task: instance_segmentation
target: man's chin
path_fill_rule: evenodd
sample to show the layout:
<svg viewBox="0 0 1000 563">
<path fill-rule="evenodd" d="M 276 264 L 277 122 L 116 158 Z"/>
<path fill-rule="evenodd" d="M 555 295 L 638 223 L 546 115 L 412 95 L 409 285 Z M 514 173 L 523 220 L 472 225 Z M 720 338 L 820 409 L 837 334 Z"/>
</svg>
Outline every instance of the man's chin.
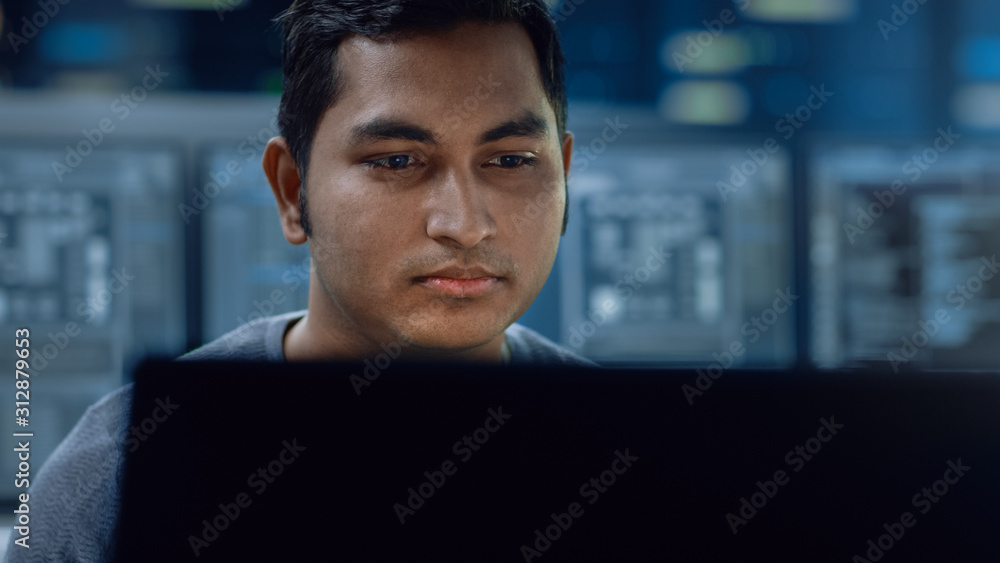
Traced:
<svg viewBox="0 0 1000 563">
<path fill-rule="evenodd" d="M 468 325 L 454 322 L 438 326 L 427 326 L 407 333 L 414 359 L 439 360 L 460 360 L 468 358 L 492 356 L 494 351 L 498 356 L 504 332 L 508 325 L 497 324 L 492 327 Z"/>
</svg>

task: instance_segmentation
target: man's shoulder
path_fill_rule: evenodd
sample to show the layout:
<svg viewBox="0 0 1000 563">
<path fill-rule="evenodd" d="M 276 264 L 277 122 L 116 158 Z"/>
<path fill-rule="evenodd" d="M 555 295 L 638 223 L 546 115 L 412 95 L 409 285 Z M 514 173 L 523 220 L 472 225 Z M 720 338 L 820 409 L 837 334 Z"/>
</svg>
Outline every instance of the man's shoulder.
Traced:
<svg viewBox="0 0 1000 563">
<path fill-rule="evenodd" d="M 600 367 L 596 363 L 581 356 L 568 348 L 555 343 L 535 331 L 517 323 L 513 323 L 505 332 L 507 341 L 511 349 L 511 364 L 518 364 L 530 363 L 535 364 L 557 364 L 573 366 Z"/>
<path fill-rule="evenodd" d="M 282 342 L 284 334 L 290 324 L 300 319 L 307 313 L 303 310 L 263 318 L 244 324 L 219 338 L 180 357 L 179 361 L 199 361 L 206 360 L 229 361 L 284 361 Z M 533 330 L 514 322 L 505 332 L 511 351 L 511 363 L 518 364 L 528 363 L 555 364 L 597 367 L 597 364 L 564 347 L 557 344 Z"/>
<path fill-rule="evenodd" d="M 17 562 L 84 560 L 106 560 L 111 556 L 120 500 L 120 481 L 132 405 L 133 386 L 129 384 L 110 393 L 89 408 L 67 436 L 45 462 L 29 488 L 33 508 L 38 507 L 38 514 L 31 517 L 31 550 L 12 545 L 18 535 L 13 533 L 7 546 L 6 561 Z"/>
<path fill-rule="evenodd" d="M 205 360 L 226 361 L 284 361 L 282 343 L 284 334 L 291 322 L 299 320 L 306 314 L 304 310 L 261 318 L 244 324 L 224 335 L 178 358 L 179 361 L 201 361 Z"/>
</svg>

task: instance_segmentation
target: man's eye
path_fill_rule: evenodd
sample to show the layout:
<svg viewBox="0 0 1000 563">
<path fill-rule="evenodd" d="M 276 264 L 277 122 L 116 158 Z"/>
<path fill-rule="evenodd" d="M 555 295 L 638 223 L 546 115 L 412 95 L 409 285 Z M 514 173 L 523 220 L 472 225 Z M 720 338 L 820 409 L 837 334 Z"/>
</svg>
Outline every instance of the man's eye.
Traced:
<svg viewBox="0 0 1000 563">
<path fill-rule="evenodd" d="M 393 155 L 381 159 L 365 162 L 363 164 L 372 168 L 387 168 L 395 170 L 405 169 L 409 163 L 410 164 L 413 159 L 407 155 Z"/>
<path fill-rule="evenodd" d="M 537 158 L 518 155 L 503 155 L 488 162 L 504 168 L 517 168 L 522 166 L 531 166 L 536 162 Z"/>
</svg>

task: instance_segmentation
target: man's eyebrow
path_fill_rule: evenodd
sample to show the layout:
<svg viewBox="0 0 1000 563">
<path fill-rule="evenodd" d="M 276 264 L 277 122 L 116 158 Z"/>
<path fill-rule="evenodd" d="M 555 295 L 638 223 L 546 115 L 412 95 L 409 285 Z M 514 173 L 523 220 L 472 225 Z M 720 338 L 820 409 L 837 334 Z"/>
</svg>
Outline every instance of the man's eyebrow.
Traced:
<svg viewBox="0 0 1000 563">
<path fill-rule="evenodd" d="M 438 141 L 430 130 L 408 122 L 395 119 L 375 118 L 367 122 L 352 127 L 349 140 L 352 145 L 389 140 L 407 140 L 435 146 Z M 477 145 L 482 145 L 509 137 L 517 136 L 544 139 L 548 133 L 548 124 L 543 118 L 531 111 L 527 111 L 519 117 L 505 122 L 483 133 L 478 140 Z"/>
<path fill-rule="evenodd" d="M 541 117 L 532 111 L 527 111 L 520 117 L 516 119 L 508 121 L 482 134 L 479 139 L 478 145 L 482 145 L 508 137 L 517 136 L 543 139 L 547 136 L 548 130 L 548 123 Z"/>
<path fill-rule="evenodd" d="M 399 120 L 380 118 L 376 118 L 355 126 L 351 129 L 350 140 L 352 145 L 368 142 L 374 142 L 394 139 L 414 141 L 435 146 L 437 142 L 432 132 L 424 128 Z"/>
</svg>

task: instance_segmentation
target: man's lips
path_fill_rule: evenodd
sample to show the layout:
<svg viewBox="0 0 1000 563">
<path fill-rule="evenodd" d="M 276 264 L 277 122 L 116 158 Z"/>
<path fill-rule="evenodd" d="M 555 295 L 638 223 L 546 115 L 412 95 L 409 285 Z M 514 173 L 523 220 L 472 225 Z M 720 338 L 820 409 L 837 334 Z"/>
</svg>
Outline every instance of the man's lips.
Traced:
<svg viewBox="0 0 1000 563">
<path fill-rule="evenodd" d="M 499 287 L 504 278 L 493 274 L 482 268 L 463 268 L 454 267 L 443 269 L 425 276 L 420 276 L 413 279 L 415 283 L 447 297 L 458 298 L 471 298 L 481 296 Z"/>
<path fill-rule="evenodd" d="M 501 276 L 486 269 L 478 266 L 474 267 L 469 267 L 451 266 L 427 273 L 419 278 L 427 278 L 434 277 L 458 279 L 491 278 L 500 278 Z"/>
<path fill-rule="evenodd" d="M 500 279 L 489 277 L 460 279 L 443 277 L 426 277 L 417 279 L 417 283 L 432 290 L 454 298 L 469 298 L 481 296 L 500 285 Z"/>
</svg>

